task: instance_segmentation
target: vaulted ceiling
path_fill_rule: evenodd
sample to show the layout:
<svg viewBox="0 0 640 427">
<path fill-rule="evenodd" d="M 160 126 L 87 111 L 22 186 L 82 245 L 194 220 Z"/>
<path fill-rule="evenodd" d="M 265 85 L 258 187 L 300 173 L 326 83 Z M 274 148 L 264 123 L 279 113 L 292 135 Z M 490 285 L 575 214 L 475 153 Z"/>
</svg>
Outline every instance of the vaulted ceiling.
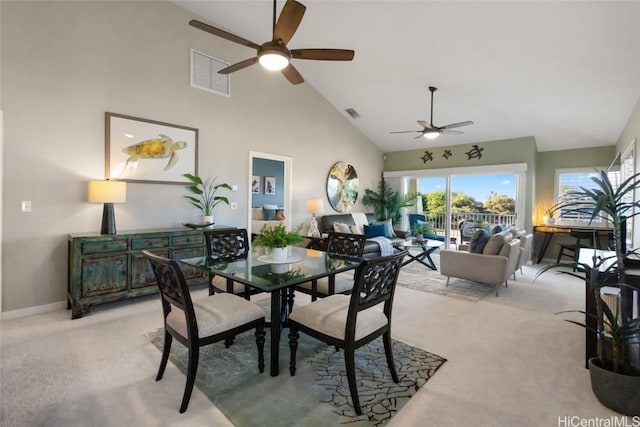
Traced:
<svg viewBox="0 0 640 427">
<path fill-rule="evenodd" d="M 532 1 L 486 1 L 300 0 L 308 8 L 300 26 L 288 45 L 290 49 L 319 47 L 355 49 L 355 58 L 352 62 L 292 61 L 306 81 L 340 111 L 374 143 L 387 152 L 529 136 L 535 137 L 539 151 L 544 151 L 615 144 L 640 95 L 640 1 L 584 1 L 580 2 Z M 260 44 L 271 38 L 273 1 L 177 1 L 172 2 L 198 15 L 207 23 Z M 438 87 L 434 101 L 433 123 L 438 126 L 469 120 L 475 121 L 473 125 L 462 128 L 464 135 L 443 135 L 430 141 L 415 134 L 389 134 L 393 131 L 422 129 L 417 120 L 430 121 L 429 86 Z M 233 64 L 256 54 L 253 49 L 229 42 L 234 47 L 234 57 L 218 57 L 215 51 L 206 52 Z M 344 111 L 354 108 L 361 117 L 353 119 Z M 253 65 L 257 70 L 241 70 L 236 73 L 269 72 Z M 277 1 L 278 16 L 285 1 Z M 267 78 L 284 79 L 278 72 Z M 185 31 L 200 31 L 190 27 L 185 21 Z"/>
</svg>

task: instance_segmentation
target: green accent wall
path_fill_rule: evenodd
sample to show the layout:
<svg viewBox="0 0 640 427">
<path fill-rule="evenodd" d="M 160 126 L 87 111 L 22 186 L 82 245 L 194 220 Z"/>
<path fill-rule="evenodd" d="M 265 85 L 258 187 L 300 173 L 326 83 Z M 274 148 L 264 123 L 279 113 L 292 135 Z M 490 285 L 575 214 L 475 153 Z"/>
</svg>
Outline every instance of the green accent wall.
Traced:
<svg viewBox="0 0 640 427">
<path fill-rule="evenodd" d="M 566 150 L 539 152 L 537 155 L 537 165 L 535 177 L 535 197 L 536 203 L 545 203 L 549 204 L 553 202 L 554 196 L 555 170 L 561 168 L 588 167 L 598 168 L 606 167 L 612 162 L 616 154 L 616 145 L 609 146 Z"/>
<path fill-rule="evenodd" d="M 451 168 L 473 166 L 481 166 L 516 163 L 527 163 L 529 170 L 534 170 L 537 150 L 535 138 L 531 136 L 519 138 L 480 142 L 469 144 L 446 146 L 446 145 L 434 147 L 428 144 L 421 149 L 385 153 L 384 171 L 396 171 Z M 475 144 L 481 151 L 481 158 L 469 158 L 468 153 L 473 149 Z M 422 161 L 426 151 L 432 153 L 433 160 Z M 451 155 L 447 159 L 444 155 L 446 150 L 451 150 Z"/>
<path fill-rule="evenodd" d="M 524 224 L 527 230 L 532 230 L 532 215 L 534 204 L 534 200 L 537 152 L 536 142 L 533 136 L 450 146 L 439 146 L 435 147 L 429 146 L 414 150 L 385 153 L 384 162 L 384 172 L 399 171 L 461 168 L 473 166 L 485 166 L 505 164 L 523 163 L 527 164 L 526 183 L 525 215 Z M 480 149 L 481 158 L 475 157 L 469 158 L 475 148 Z M 432 160 L 422 160 L 427 151 L 431 154 Z M 445 154 L 445 150 L 450 150 L 450 155 Z"/>
</svg>

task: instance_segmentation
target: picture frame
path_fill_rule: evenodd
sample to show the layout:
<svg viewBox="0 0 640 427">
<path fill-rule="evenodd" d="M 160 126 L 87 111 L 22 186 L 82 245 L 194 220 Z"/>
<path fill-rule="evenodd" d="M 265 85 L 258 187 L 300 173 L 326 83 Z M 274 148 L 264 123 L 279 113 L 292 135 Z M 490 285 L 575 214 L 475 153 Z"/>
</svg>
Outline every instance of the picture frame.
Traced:
<svg viewBox="0 0 640 427">
<path fill-rule="evenodd" d="M 199 130 L 195 128 L 159 121 L 114 113 L 105 112 L 105 170 L 107 179 L 131 182 L 187 185 L 191 182 L 182 176 L 187 173 L 197 176 L 197 160 Z"/>
<path fill-rule="evenodd" d="M 620 165 L 621 183 L 635 174 L 635 164 L 636 138 L 633 138 L 625 150 L 621 155 Z M 633 217 L 626 221 L 626 247 L 630 249 L 634 247 L 634 226 L 635 218 L 633 218 L 634 210 L 633 208 L 627 215 Z M 637 196 L 634 191 L 625 196 L 625 201 L 628 203 L 633 203 Z"/>
<path fill-rule="evenodd" d="M 267 195 L 275 195 L 276 193 L 276 179 L 275 177 L 265 176 L 264 183 L 264 194 Z"/>
<path fill-rule="evenodd" d="M 260 176 L 254 176 L 256 175 L 252 176 L 251 187 L 251 194 L 260 194 Z"/>
</svg>

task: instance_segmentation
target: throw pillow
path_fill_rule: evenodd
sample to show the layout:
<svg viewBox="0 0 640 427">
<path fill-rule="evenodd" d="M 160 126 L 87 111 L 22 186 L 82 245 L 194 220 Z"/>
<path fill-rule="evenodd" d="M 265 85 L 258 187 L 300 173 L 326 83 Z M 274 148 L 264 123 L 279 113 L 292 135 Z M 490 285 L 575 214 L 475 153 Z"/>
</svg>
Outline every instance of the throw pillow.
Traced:
<svg viewBox="0 0 640 427">
<path fill-rule="evenodd" d="M 285 220 L 284 211 L 281 209 L 280 209 L 276 211 L 276 220 L 283 221 L 281 220 Z"/>
<path fill-rule="evenodd" d="M 384 237 L 391 238 L 396 237 L 396 235 L 393 229 L 391 219 L 389 219 L 385 221 L 376 222 L 373 224 L 378 225 L 383 225 L 384 227 L 385 232 Z"/>
<path fill-rule="evenodd" d="M 276 220 L 276 209 L 268 209 L 264 207 L 263 208 L 263 217 L 265 221 L 271 221 Z"/>
<path fill-rule="evenodd" d="M 491 231 L 491 235 L 492 235 L 505 231 L 504 227 L 501 225 L 497 225 L 493 227 Z"/>
<path fill-rule="evenodd" d="M 351 232 L 349 225 L 346 224 L 341 222 L 334 222 L 333 226 L 334 232 L 341 233 L 345 233 L 350 234 Z"/>
<path fill-rule="evenodd" d="M 503 245 L 507 242 L 512 240 L 513 236 L 510 231 L 505 231 L 493 235 L 486 244 L 482 252 L 483 254 L 488 255 L 498 255 L 500 252 Z"/>
<path fill-rule="evenodd" d="M 352 225 L 350 228 L 352 234 L 357 234 L 361 235 L 364 234 L 363 230 L 357 225 Z"/>
<path fill-rule="evenodd" d="M 478 229 L 473 233 L 469 246 L 469 252 L 474 253 L 482 253 L 485 246 L 489 240 L 489 232 L 485 229 Z"/>
<path fill-rule="evenodd" d="M 380 224 L 373 224 L 364 226 L 364 233 L 367 238 L 380 237 L 385 237 L 385 229 L 386 227 L 384 223 Z"/>
</svg>

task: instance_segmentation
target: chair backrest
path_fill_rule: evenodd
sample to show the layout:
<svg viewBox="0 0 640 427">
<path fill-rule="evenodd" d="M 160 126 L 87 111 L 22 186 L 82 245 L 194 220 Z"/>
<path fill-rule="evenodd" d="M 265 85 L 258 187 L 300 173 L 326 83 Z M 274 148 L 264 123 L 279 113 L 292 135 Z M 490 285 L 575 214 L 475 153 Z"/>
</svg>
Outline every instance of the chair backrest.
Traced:
<svg viewBox="0 0 640 427">
<path fill-rule="evenodd" d="M 181 310 L 186 316 L 187 329 L 189 337 L 198 337 L 198 332 L 195 313 L 189 291 L 182 271 L 177 261 L 158 256 L 143 249 L 142 254 L 147 258 L 150 263 L 155 276 L 160 293 L 165 321 L 167 317 L 174 307 Z"/>
<path fill-rule="evenodd" d="M 393 255 L 367 260 L 366 259 L 356 271 L 355 276 L 355 281 L 350 301 L 349 311 L 347 317 L 346 330 L 347 336 L 352 336 L 355 332 L 357 313 L 384 302 L 384 312 L 390 322 L 391 316 L 392 304 L 398 277 L 402 263 L 407 251 L 402 251 Z"/>
<path fill-rule="evenodd" d="M 354 257 L 362 257 L 366 240 L 366 235 L 356 234 L 331 232 L 329 234 L 329 238 L 327 248 L 328 253 Z"/>
<path fill-rule="evenodd" d="M 248 256 L 249 250 L 249 245 L 247 231 L 246 229 L 225 229 L 217 230 L 205 230 L 204 233 L 206 241 L 206 246 L 207 256 L 219 258 L 231 257 L 235 258 Z"/>
<path fill-rule="evenodd" d="M 409 229 L 412 231 L 418 220 L 419 221 L 426 222 L 426 217 L 422 214 L 417 214 L 412 213 L 408 214 L 409 225 Z"/>
</svg>

